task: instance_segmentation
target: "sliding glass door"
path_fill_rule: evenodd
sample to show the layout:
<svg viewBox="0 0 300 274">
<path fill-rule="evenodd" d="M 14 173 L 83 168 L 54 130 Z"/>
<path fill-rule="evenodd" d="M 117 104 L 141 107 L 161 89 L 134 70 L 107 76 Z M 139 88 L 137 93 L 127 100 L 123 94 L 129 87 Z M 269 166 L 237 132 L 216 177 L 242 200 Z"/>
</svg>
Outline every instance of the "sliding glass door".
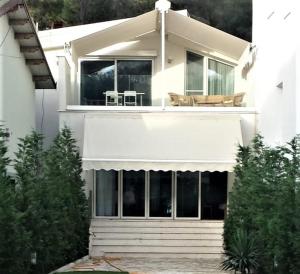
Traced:
<svg viewBox="0 0 300 274">
<path fill-rule="evenodd" d="M 81 105 L 106 105 L 106 91 L 117 91 L 122 98 L 124 91 L 136 91 L 137 95 L 137 105 L 151 106 L 151 89 L 152 67 L 152 60 L 115 60 L 89 60 L 81 62 Z M 123 100 L 121 100 L 122 105 Z"/>
<path fill-rule="evenodd" d="M 208 61 L 208 94 L 211 95 L 232 95 L 234 92 L 234 69 L 232 66 L 210 59 Z"/>
</svg>

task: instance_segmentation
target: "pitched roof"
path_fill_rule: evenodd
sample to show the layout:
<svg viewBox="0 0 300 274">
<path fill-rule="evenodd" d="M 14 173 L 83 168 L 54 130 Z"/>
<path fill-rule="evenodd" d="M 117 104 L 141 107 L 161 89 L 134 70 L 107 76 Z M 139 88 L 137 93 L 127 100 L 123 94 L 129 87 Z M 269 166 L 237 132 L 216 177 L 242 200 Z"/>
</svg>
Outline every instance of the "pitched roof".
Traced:
<svg viewBox="0 0 300 274">
<path fill-rule="evenodd" d="M 179 42 L 183 40 L 202 47 L 208 54 L 214 54 L 218 53 L 229 57 L 235 62 L 237 62 L 246 48 L 250 43 L 232 35 L 186 16 L 175 11 L 169 10 L 166 16 L 166 32 L 169 41 Z M 129 41 L 132 39 L 148 34 L 152 32 L 159 31 L 160 27 L 158 10 L 154 10 L 132 18 L 120 23 L 94 32 L 75 40 L 71 41 L 72 47 L 79 56 L 84 55 L 120 42 Z"/>
</svg>

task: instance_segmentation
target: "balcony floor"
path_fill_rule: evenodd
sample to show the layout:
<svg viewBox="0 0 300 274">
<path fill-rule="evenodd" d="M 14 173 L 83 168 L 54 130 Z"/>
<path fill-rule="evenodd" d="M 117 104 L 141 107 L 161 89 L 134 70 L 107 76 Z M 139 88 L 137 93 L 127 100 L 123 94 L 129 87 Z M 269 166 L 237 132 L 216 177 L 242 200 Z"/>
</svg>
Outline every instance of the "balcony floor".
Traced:
<svg viewBox="0 0 300 274">
<path fill-rule="evenodd" d="M 253 107 L 212 107 L 178 106 L 179 107 L 168 106 L 164 107 L 160 106 L 125 106 L 127 107 L 121 106 L 94 106 L 72 105 L 68 105 L 66 111 L 87 112 L 143 112 L 141 113 L 148 112 L 189 112 L 196 113 L 194 112 L 211 113 L 226 113 L 249 114 L 256 114 L 257 110 Z"/>
</svg>

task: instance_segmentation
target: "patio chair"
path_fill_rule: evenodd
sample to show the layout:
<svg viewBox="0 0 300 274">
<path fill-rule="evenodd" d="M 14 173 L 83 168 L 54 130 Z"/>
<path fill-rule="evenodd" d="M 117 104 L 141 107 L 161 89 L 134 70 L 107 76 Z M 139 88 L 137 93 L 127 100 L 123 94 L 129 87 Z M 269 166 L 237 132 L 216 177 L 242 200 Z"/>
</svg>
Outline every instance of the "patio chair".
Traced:
<svg viewBox="0 0 300 274">
<path fill-rule="evenodd" d="M 242 92 L 234 94 L 233 105 L 236 106 L 240 106 L 238 107 L 242 106 L 242 102 L 245 94 L 245 92 Z"/>
<path fill-rule="evenodd" d="M 178 100 L 179 106 L 193 106 L 193 101 L 192 96 L 186 95 L 178 95 Z"/>
<path fill-rule="evenodd" d="M 136 106 L 137 104 L 137 98 L 136 91 L 124 91 L 124 106 Z"/>
<path fill-rule="evenodd" d="M 168 93 L 168 94 L 170 98 L 170 102 L 172 106 L 179 106 L 178 96 L 179 96 L 178 94 L 174 93 Z"/>
<path fill-rule="evenodd" d="M 208 96 L 202 95 L 193 95 L 192 98 L 193 102 L 193 106 L 198 106 L 205 105 L 206 103 L 206 97 Z"/>
<path fill-rule="evenodd" d="M 224 96 L 223 106 L 224 105 L 226 107 L 233 107 L 234 105 L 234 95 L 228 95 Z"/>
<path fill-rule="evenodd" d="M 105 98 L 106 106 L 115 106 L 122 105 L 122 96 L 117 93 L 119 92 L 115 91 L 107 91 L 105 92 L 106 100 Z"/>
</svg>

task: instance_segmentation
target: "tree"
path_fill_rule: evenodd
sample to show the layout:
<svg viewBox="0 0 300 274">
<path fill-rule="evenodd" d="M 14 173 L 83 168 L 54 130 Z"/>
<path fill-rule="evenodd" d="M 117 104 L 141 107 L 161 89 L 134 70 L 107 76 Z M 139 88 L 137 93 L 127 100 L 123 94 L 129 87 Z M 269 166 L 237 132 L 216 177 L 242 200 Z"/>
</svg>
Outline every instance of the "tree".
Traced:
<svg viewBox="0 0 300 274">
<path fill-rule="evenodd" d="M 28 0 L 28 4 L 30 11 L 31 15 L 34 19 L 35 21 L 39 23 L 39 26 L 41 29 L 54 28 L 54 24 L 58 22 L 63 22 L 64 20 L 62 16 L 62 13 L 64 5 L 64 0 Z"/>
<path fill-rule="evenodd" d="M 64 26 L 99 22 L 132 17 L 145 13 L 154 9 L 156 0 L 49 0 L 29 0 L 28 4 L 31 8 L 31 12 L 35 20 L 38 21 L 42 29 L 52 27 L 54 22 L 63 22 Z M 252 10 L 252 1 L 250 0 L 194 0 L 172 0 L 172 8 L 176 10 L 179 9 L 187 9 L 192 17 L 197 20 L 204 21 L 212 26 L 220 29 L 247 40 L 251 42 Z"/>
<path fill-rule="evenodd" d="M 299 226 L 300 218 L 298 204 L 300 181 L 299 173 L 300 167 L 299 138 L 296 138 L 286 145 L 273 148 L 264 146 L 262 136 L 256 136 L 251 145 L 247 147 L 240 147 L 237 159 L 237 164 L 235 168 L 236 179 L 230 199 L 229 208 L 229 213 L 225 221 L 224 237 L 225 249 L 230 251 L 230 247 L 234 241 L 234 236 L 237 230 L 242 229 L 252 234 L 256 237 L 260 253 L 259 262 L 260 268 L 258 273 L 278 273 L 282 274 L 295 273 L 299 273 L 299 265 L 298 261 L 300 240 L 299 235 Z"/>
<path fill-rule="evenodd" d="M 16 154 L 15 166 L 17 187 L 17 200 L 16 202 L 18 210 L 22 215 L 22 225 L 30 234 L 31 250 L 30 252 L 31 256 L 36 256 L 36 265 L 32 265 L 32 272 L 39 273 L 46 273 L 50 270 L 49 266 L 51 259 L 49 254 L 47 251 L 49 247 L 47 246 L 46 241 L 49 236 L 49 226 L 52 221 L 51 215 L 49 211 L 49 201 L 47 193 L 48 189 L 47 183 L 44 179 L 44 163 L 43 136 L 33 131 L 31 134 L 21 139 L 18 145 L 18 151 Z"/>
<path fill-rule="evenodd" d="M 21 220 L 22 215 L 18 211 L 15 205 L 16 194 L 15 191 L 15 184 L 11 177 L 7 173 L 7 167 L 11 161 L 6 156 L 7 151 L 6 140 L 6 134 L 2 127 L 0 129 L 0 274 L 16 274 L 27 273 L 30 261 L 29 244 L 30 246 L 29 235 L 23 228 Z"/>
<path fill-rule="evenodd" d="M 88 246 L 88 237 L 89 221 L 87 200 L 83 191 L 84 183 L 81 177 L 82 171 L 81 164 L 81 160 L 75 139 L 73 139 L 70 129 L 64 128 L 55 139 L 53 145 L 47 153 L 46 162 L 46 179 L 49 185 L 49 194 L 52 198 L 53 213 L 55 214 L 55 228 L 59 231 L 63 231 L 62 239 L 57 243 L 56 247 L 64 257 L 64 261 L 71 261 L 86 255 Z"/>
</svg>

